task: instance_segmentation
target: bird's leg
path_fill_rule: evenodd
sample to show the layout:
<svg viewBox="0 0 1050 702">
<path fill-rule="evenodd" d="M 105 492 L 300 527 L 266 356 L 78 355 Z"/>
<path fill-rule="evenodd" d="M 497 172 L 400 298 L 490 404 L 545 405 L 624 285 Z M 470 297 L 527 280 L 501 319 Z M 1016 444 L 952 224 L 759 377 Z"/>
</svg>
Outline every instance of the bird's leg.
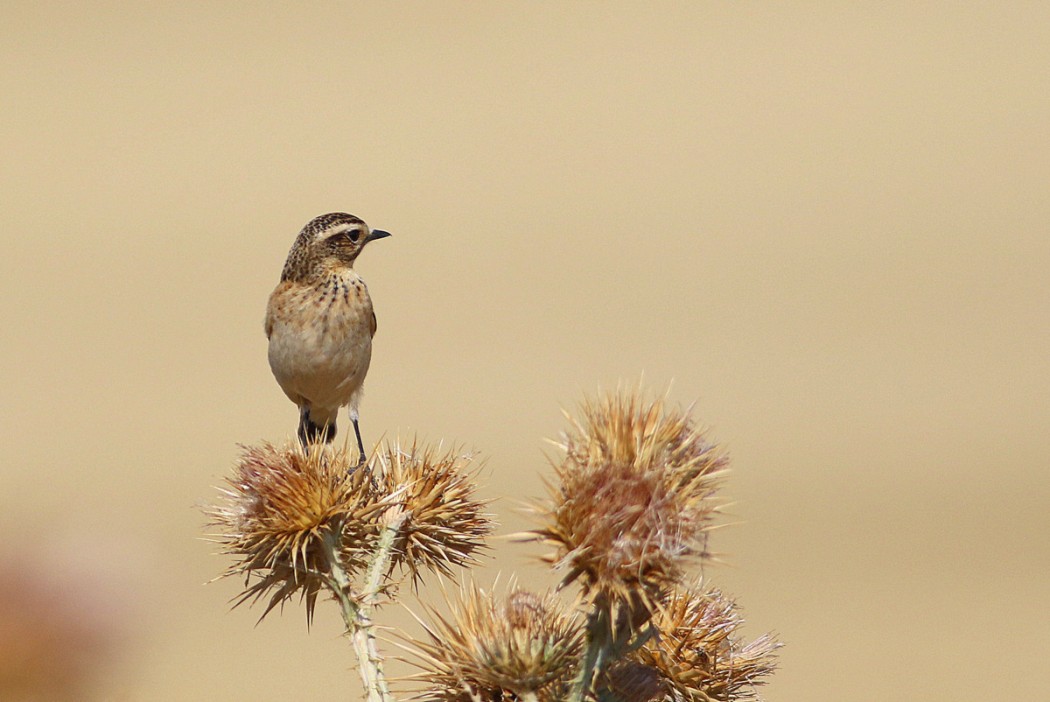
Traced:
<svg viewBox="0 0 1050 702">
<path fill-rule="evenodd" d="M 365 464 L 365 456 L 362 438 L 360 432 L 358 418 L 356 417 L 351 417 L 356 437 L 359 450 L 359 466 Z"/>
</svg>

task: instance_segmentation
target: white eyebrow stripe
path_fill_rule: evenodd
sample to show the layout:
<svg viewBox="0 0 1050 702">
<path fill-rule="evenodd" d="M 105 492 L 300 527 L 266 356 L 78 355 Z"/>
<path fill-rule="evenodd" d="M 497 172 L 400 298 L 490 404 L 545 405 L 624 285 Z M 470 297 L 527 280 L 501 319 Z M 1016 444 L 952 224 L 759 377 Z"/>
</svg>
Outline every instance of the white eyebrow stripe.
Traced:
<svg viewBox="0 0 1050 702">
<path fill-rule="evenodd" d="M 362 223 L 349 223 L 344 226 L 340 226 L 334 229 L 329 230 L 324 236 L 325 239 L 340 235 L 352 230 L 358 230 L 363 232 L 367 232 L 367 227 Z"/>
</svg>

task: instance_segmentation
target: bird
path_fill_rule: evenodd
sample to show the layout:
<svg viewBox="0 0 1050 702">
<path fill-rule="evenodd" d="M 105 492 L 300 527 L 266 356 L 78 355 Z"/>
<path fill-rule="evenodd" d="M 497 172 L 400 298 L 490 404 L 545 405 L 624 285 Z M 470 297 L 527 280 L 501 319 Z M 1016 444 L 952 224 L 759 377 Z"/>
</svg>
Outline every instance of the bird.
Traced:
<svg viewBox="0 0 1050 702">
<path fill-rule="evenodd" d="M 373 305 L 364 281 L 354 269 L 354 262 L 368 243 L 391 235 L 387 231 L 370 229 L 364 221 L 350 213 L 334 212 L 315 217 L 302 228 L 289 251 L 279 282 L 269 297 L 264 324 L 268 345 L 268 359 L 273 375 L 288 398 L 298 406 L 300 414 L 297 435 L 304 449 L 317 442 L 330 443 L 336 435 L 336 421 L 340 408 L 348 406 L 357 441 L 361 464 L 366 459 L 360 430 L 358 408 L 364 380 L 370 365 L 373 339 L 377 326 Z"/>
</svg>

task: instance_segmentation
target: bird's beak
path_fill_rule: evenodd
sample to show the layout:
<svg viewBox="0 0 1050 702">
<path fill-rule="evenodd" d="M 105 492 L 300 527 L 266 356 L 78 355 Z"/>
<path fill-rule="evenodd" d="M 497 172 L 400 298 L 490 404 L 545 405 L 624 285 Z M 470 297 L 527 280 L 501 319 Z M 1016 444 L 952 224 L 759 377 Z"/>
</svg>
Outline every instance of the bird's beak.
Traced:
<svg viewBox="0 0 1050 702">
<path fill-rule="evenodd" d="M 370 234 L 366 237 L 365 242 L 366 243 L 376 239 L 386 238 L 392 235 L 389 232 L 382 230 L 372 230 Z"/>
</svg>

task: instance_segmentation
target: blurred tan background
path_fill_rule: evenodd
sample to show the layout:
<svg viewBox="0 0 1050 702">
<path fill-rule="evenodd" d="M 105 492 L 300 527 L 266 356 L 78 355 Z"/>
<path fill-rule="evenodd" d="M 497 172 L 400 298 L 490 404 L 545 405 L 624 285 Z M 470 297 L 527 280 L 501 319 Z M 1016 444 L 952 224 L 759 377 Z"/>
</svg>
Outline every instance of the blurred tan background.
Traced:
<svg viewBox="0 0 1050 702">
<path fill-rule="evenodd" d="M 477 448 L 488 460 L 486 496 L 539 497 L 547 444 L 563 427 L 560 411 L 588 392 L 638 380 L 694 410 L 734 457 L 732 525 L 712 540 L 731 564 L 707 570 L 713 582 L 739 598 L 751 636 L 774 629 L 786 643 L 781 670 L 762 694 L 768 700 L 1039 699 L 1050 686 L 1050 457 L 1050 283 L 1050 10 L 1044 3 L 419 3 L 376 6 L 370 3 L 3 3 L 0 24 L 2 275 L 0 554 L 9 578 L 29 577 L 48 610 L 96 631 L 110 651 L 89 678 L 91 700 L 258 700 L 355 698 L 358 683 L 333 605 L 325 605 L 312 632 L 294 607 L 254 627 L 260 610 L 227 608 L 238 582 L 206 583 L 227 565 L 206 542 L 198 504 L 212 500 L 241 443 L 292 437 L 297 414 L 270 376 L 262 327 L 263 309 L 296 232 L 317 213 L 345 209 L 392 233 L 358 262 L 378 308 L 379 329 L 361 417 L 366 440 L 416 433 Z M 481 580 L 514 570 L 537 588 L 551 582 L 525 547 L 501 543 Z M 493 505 L 506 534 L 526 526 L 505 499 Z M 382 623 L 401 625 L 408 617 L 390 607 Z"/>
</svg>

